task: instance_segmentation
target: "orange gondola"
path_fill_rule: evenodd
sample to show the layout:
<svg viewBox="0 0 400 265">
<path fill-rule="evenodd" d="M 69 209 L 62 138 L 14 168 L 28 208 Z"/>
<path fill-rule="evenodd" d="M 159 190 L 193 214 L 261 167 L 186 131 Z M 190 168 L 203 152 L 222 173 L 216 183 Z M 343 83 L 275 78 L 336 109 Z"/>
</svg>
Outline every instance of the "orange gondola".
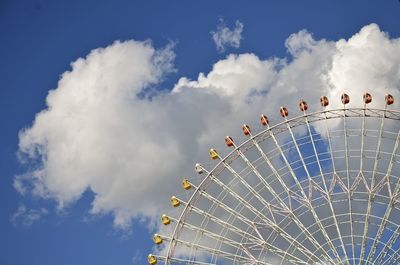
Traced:
<svg viewBox="0 0 400 265">
<path fill-rule="evenodd" d="M 268 117 L 264 115 L 261 115 L 260 120 L 261 124 L 264 126 L 268 125 L 269 123 Z"/>
<path fill-rule="evenodd" d="M 288 114 L 288 109 L 287 108 L 282 106 L 281 108 L 280 106 L 280 112 L 281 116 L 285 118 L 286 117 L 287 117 L 289 113 Z"/>
<path fill-rule="evenodd" d="M 249 135 L 251 132 L 250 127 L 248 125 L 244 124 L 242 127 L 242 132 L 243 130 L 244 135 Z"/>
<path fill-rule="evenodd" d="M 228 147 L 232 147 L 234 144 L 232 137 L 228 136 L 225 137 L 225 142 Z"/>
</svg>

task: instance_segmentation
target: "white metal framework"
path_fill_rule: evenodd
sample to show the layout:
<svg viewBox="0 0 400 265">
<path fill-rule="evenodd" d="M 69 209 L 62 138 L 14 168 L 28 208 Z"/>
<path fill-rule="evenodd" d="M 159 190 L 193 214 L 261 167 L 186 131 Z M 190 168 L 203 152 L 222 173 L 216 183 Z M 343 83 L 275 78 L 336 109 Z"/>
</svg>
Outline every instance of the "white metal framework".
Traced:
<svg viewBox="0 0 400 265">
<path fill-rule="evenodd" d="M 159 245 L 155 251 L 159 253 L 148 257 L 150 264 L 270 264 L 344 264 L 348 265 L 363 264 L 400 264 L 400 160 L 399 156 L 400 126 L 400 112 L 388 108 L 393 102 L 393 97 L 385 97 L 385 107 L 381 109 L 368 108 L 367 104 L 373 99 L 367 92 L 364 96 L 364 108 L 346 108 L 349 99 L 342 96 L 343 108 L 309 113 L 305 102 L 301 101 L 300 105 L 303 115 L 288 120 L 286 108 L 281 107 L 282 122 L 270 127 L 266 116 L 262 115 L 261 123 L 267 127 L 256 134 L 252 134 L 250 127 L 244 124 L 243 131 L 249 138 L 238 146 L 229 135 L 225 140 L 227 146 L 234 148 L 223 158 L 214 149 L 209 150 L 211 157 L 218 161 L 210 171 L 197 163 L 196 172 L 204 174 L 204 178 L 192 178 L 182 182 L 185 192 L 180 196 L 172 196 L 171 203 L 177 209 L 168 216 L 163 215 L 162 221 L 166 225 L 162 235 L 156 234 L 153 241 Z M 329 103 L 324 96 L 320 102 L 325 107 Z"/>
</svg>

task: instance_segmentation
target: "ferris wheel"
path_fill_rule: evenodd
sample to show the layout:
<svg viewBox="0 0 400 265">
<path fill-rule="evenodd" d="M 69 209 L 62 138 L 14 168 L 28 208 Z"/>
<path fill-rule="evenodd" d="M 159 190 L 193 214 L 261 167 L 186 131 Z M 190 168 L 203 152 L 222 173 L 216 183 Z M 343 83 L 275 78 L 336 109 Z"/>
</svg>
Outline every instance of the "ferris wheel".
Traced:
<svg viewBox="0 0 400 265">
<path fill-rule="evenodd" d="M 172 196 L 171 201 L 174 210 L 170 214 L 162 216 L 163 229 L 152 238 L 156 244 L 155 253 L 148 256 L 148 263 L 169 265 L 176 264 L 252 264 L 344 264 L 349 265 L 400 264 L 400 152 L 399 148 L 400 134 L 400 112 L 390 108 L 395 100 L 391 94 L 386 95 L 381 108 L 368 108 L 373 99 L 370 93 L 363 94 L 363 108 L 348 108 L 349 96 L 343 92 L 340 99 L 343 107 L 338 109 L 329 109 L 329 99 L 323 95 L 320 100 L 322 111 L 308 112 L 308 104 L 302 99 L 299 104 L 301 115 L 290 119 L 287 107 L 280 107 L 281 121 L 271 126 L 267 116 L 261 114 L 259 130 L 255 133 L 246 123 L 241 128 L 246 139 L 239 145 L 231 136 L 226 136 L 225 143 L 230 150 L 224 157 L 214 149 L 209 150 L 214 165 L 209 169 L 200 164 L 195 164 L 195 170 L 200 176 L 182 180 L 183 193 L 179 196 Z"/>
</svg>

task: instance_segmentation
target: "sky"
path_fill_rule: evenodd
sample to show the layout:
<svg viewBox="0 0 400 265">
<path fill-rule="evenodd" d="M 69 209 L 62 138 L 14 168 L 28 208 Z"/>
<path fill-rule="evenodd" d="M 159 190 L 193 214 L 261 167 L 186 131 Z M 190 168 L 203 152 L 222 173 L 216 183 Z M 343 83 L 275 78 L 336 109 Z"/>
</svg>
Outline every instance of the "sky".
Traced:
<svg viewBox="0 0 400 265">
<path fill-rule="evenodd" d="M 363 93 L 365 87 L 374 87 L 374 92 L 382 97 L 386 90 L 397 96 L 400 85 L 400 4 L 397 0 L 331 1 L 195 1 L 0 1 L 0 115 L 2 122 L 0 133 L 0 265 L 37 264 L 145 264 L 147 255 L 152 249 L 151 236 L 157 228 L 159 216 L 168 209 L 169 196 L 180 191 L 179 182 L 184 175 L 194 174 L 192 167 L 197 161 L 207 161 L 207 149 L 212 145 L 223 149 L 223 135 L 240 135 L 240 125 L 245 121 L 255 124 L 261 111 L 274 113 L 282 100 L 293 106 L 303 97 L 316 106 L 322 93 L 336 98 L 346 86 L 352 98 Z"/>
</svg>

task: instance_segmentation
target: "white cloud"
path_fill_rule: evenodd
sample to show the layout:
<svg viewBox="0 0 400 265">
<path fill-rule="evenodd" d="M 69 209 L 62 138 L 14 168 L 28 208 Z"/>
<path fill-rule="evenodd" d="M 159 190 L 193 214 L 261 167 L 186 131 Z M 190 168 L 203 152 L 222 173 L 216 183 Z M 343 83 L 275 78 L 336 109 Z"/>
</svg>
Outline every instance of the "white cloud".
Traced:
<svg viewBox="0 0 400 265">
<path fill-rule="evenodd" d="M 296 33 L 290 35 L 287 39 L 285 43 L 285 45 L 289 52 L 291 54 L 295 57 L 300 54 L 304 51 L 311 51 L 313 47 L 317 44 L 310 33 L 306 30 L 304 29 Z"/>
<path fill-rule="evenodd" d="M 244 121 L 254 127 L 258 122 L 259 114 L 264 113 L 277 121 L 279 105 L 287 105 L 291 116 L 298 114 L 298 101 L 301 97 L 308 101 L 311 111 L 319 108 L 319 97 L 327 94 L 330 98 L 332 107 L 340 106 L 340 94 L 344 88 L 351 98 L 351 106 L 362 105 L 362 95 L 367 89 L 374 95 L 373 106 L 382 106 L 384 93 L 391 92 L 398 99 L 400 82 L 400 39 L 391 39 L 374 24 L 367 26 L 348 40 L 331 41 L 325 40 L 315 40 L 305 30 L 290 36 L 285 43 L 293 60 L 271 58 L 264 60 L 253 54 L 230 55 L 215 64 L 208 74 L 200 73 L 197 81 L 182 77 L 171 92 L 167 91 L 155 93 L 150 100 L 135 96 L 159 83 L 165 74 L 173 70 L 172 61 L 175 55 L 170 48 L 155 50 L 149 42 L 128 41 L 115 43 L 103 49 L 95 49 L 85 58 L 80 58 L 72 64 L 72 70 L 63 74 L 56 89 L 52 90 L 47 97 L 47 109 L 37 114 L 32 126 L 20 132 L 20 156 L 29 161 L 31 170 L 15 179 L 15 187 L 23 193 L 29 192 L 42 197 L 54 199 L 62 207 L 75 203 L 87 189 L 95 194 L 91 214 L 113 214 L 115 227 L 127 228 L 133 218 L 156 218 L 168 205 L 168 197 L 179 190 L 180 181 L 185 175 L 194 174 L 192 167 L 197 161 L 208 161 L 207 148 L 214 146 L 222 153 L 229 151 L 223 147 L 223 137 L 228 134 L 240 136 L 240 126 Z"/>
<path fill-rule="evenodd" d="M 217 30 L 215 31 L 211 31 L 212 37 L 218 51 L 220 52 L 224 52 L 226 48 L 226 47 L 230 46 L 231 47 L 238 48 L 240 47 L 240 43 L 243 38 L 241 34 L 243 30 L 244 24 L 237 20 L 235 24 L 235 28 L 231 29 L 227 27 L 223 19 L 220 19 L 219 23 L 217 26 Z"/>
<path fill-rule="evenodd" d="M 21 204 L 16 211 L 11 217 L 10 219 L 12 223 L 16 226 L 18 225 L 22 225 L 28 227 L 29 227 L 34 223 L 40 220 L 43 216 L 48 214 L 48 212 L 45 208 L 35 209 L 28 209 L 25 205 Z"/>
</svg>

